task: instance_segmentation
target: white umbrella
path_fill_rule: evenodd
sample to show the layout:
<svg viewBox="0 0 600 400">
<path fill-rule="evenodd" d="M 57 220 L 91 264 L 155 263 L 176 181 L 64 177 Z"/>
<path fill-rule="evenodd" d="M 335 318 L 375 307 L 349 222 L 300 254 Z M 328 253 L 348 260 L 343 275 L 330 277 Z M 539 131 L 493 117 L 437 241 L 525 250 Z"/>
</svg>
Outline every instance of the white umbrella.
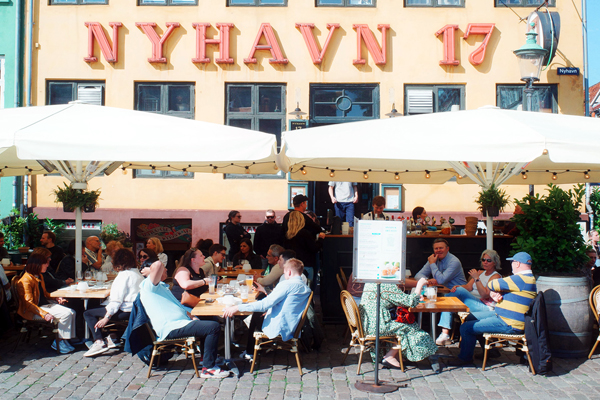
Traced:
<svg viewBox="0 0 600 400">
<path fill-rule="evenodd" d="M 354 181 L 389 183 L 443 183 L 453 176 L 459 176 L 458 183 L 476 183 L 485 188 L 505 183 L 510 184 L 571 183 L 587 181 L 600 182 L 600 119 L 554 114 L 504 110 L 493 107 L 485 107 L 477 110 L 438 113 L 325 126 L 288 132 L 283 137 L 282 152 L 278 157 L 278 164 L 283 171 L 289 171 L 294 179 Z M 492 219 L 488 216 L 488 248 L 492 243 Z"/>
<path fill-rule="evenodd" d="M 12 176 L 48 173 L 56 169 L 71 182 L 74 189 L 86 189 L 88 181 L 102 172 L 109 174 L 122 165 L 127 168 L 160 169 L 196 172 L 242 173 L 276 173 L 276 139 L 274 135 L 227 126 L 139 111 L 77 103 L 65 105 L 4 109 L 0 111 L 0 176 Z M 81 271 L 81 208 L 76 210 L 76 269 Z"/>
</svg>

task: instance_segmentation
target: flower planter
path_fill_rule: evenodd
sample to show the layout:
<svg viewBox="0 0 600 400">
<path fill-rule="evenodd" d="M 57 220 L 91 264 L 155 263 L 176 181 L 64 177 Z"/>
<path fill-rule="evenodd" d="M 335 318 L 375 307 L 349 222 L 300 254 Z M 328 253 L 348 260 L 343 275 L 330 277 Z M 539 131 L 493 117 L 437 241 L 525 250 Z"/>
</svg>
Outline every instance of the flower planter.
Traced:
<svg viewBox="0 0 600 400">
<path fill-rule="evenodd" d="M 73 212 L 75 211 L 73 207 L 70 207 L 64 204 L 63 205 L 63 211 L 66 212 Z"/>
<path fill-rule="evenodd" d="M 499 209 L 498 207 L 490 206 L 483 210 L 483 216 L 485 217 L 489 216 L 491 217 L 495 217 L 499 216 Z"/>
<path fill-rule="evenodd" d="M 91 205 L 87 205 L 83 207 L 83 211 L 87 213 L 90 213 L 95 212 L 96 206 L 97 205 L 93 204 Z"/>
</svg>

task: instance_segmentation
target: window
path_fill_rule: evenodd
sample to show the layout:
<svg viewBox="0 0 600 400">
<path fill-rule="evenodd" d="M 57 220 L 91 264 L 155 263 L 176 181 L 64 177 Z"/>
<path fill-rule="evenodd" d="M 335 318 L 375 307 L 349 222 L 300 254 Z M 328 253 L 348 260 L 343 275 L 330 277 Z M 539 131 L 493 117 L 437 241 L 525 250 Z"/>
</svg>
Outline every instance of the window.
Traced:
<svg viewBox="0 0 600 400">
<path fill-rule="evenodd" d="M 375 0 L 316 0 L 317 4 L 315 5 L 324 7 L 329 6 L 349 7 L 360 6 L 368 6 L 375 7 Z"/>
<path fill-rule="evenodd" d="M 155 5 L 174 6 L 197 5 L 197 0 L 139 0 L 138 4 L 142 6 L 147 5 Z"/>
<path fill-rule="evenodd" d="M 226 111 L 226 124 L 232 126 L 269 133 L 276 136 L 278 147 L 281 143 L 281 132 L 285 130 L 286 115 L 285 111 L 286 97 L 286 86 L 282 84 L 227 84 L 226 89 L 227 102 Z M 232 174 L 226 174 L 226 178 L 284 178 L 285 174 L 281 173 L 274 175 Z"/>
<path fill-rule="evenodd" d="M 0 56 L 0 109 L 3 109 L 5 106 L 4 101 L 5 103 L 5 56 Z"/>
<path fill-rule="evenodd" d="M 405 0 L 405 7 L 464 7 L 464 0 Z"/>
<path fill-rule="evenodd" d="M 405 85 L 405 115 L 411 115 L 427 113 L 451 111 L 453 105 L 458 105 L 460 109 L 464 109 L 464 100 L 465 94 L 463 85 Z"/>
<path fill-rule="evenodd" d="M 287 6 L 287 0 L 228 0 L 228 5 L 231 6 Z"/>
<path fill-rule="evenodd" d="M 47 81 L 47 93 L 46 104 L 51 105 L 68 104 L 69 102 L 77 100 L 96 105 L 104 105 L 104 90 L 105 86 L 104 82 L 94 81 Z"/>
<path fill-rule="evenodd" d="M 194 112 L 195 98 L 194 91 L 195 87 L 193 83 L 135 83 L 135 108 L 136 110 L 169 115 L 183 118 L 194 119 Z M 154 171 L 154 173 L 150 170 L 135 170 L 133 174 L 134 178 L 187 178 L 192 179 L 195 174 L 181 171 Z"/>
<path fill-rule="evenodd" d="M 108 4 L 108 0 L 50 0 L 50 4 L 53 5 L 68 5 L 87 4 Z"/>
<path fill-rule="evenodd" d="M 557 100 L 557 85 L 533 85 L 534 90 L 532 98 L 532 111 L 540 112 L 557 113 L 558 111 Z M 497 106 L 503 109 L 516 109 L 523 104 L 524 92 L 525 85 L 497 85 Z"/>
<path fill-rule="evenodd" d="M 310 91 L 310 106 L 311 126 L 322 124 L 340 123 L 379 118 L 379 86 L 376 84 L 316 84 L 311 86 Z"/>
<path fill-rule="evenodd" d="M 545 0 L 495 0 L 496 4 L 496 7 L 508 6 L 513 7 L 535 7 L 539 6 L 543 4 Z M 556 3 L 556 0 L 549 0 L 548 3 L 549 6 L 554 7 Z"/>
</svg>

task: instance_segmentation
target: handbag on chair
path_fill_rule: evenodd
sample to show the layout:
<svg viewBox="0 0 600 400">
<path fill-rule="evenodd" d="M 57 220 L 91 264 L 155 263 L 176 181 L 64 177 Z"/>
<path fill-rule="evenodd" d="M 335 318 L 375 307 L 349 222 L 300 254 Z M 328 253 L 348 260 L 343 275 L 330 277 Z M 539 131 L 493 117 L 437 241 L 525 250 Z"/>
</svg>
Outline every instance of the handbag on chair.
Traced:
<svg viewBox="0 0 600 400">
<path fill-rule="evenodd" d="M 200 301 L 200 297 L 196 296 L 193 295 L 186 291 L 184 291 L 182 295 L 181 302 L 181 304 L 190 307 L 194 308 Z"/>
</svg>

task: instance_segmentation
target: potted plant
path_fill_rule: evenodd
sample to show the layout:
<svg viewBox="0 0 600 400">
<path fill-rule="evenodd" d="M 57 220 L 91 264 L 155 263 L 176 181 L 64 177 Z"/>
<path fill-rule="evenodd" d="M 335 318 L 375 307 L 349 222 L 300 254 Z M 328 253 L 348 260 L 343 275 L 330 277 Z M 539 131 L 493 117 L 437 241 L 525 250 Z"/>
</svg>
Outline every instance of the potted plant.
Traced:
<svg viewBox="0 0 600 400">
<path fill-rule="evenodd" d="M 479 197 L 475 201 L 479 206 L 478 208 L 482 213 L 485 218 L 488 215 L 492 217 L 498 216 L 500 211 L 504 211 L 503 210 L 509 202 L 509 197 L 507 193 L 503 190 L 498 189 L 494 183 L 487 189 L 482 189 L 479 193 Z"/>
<path fill-rule="evenodd" d="M 98 190 L 94 190 L 90 191 L 85 191 L 84 193 L 84 197 L 85 201 L 83 207 L 83 211 L 86 212 L 95 212 L 96 207 L 99 205 L 99 201 L 100 191 Z"/>
<path fill-rule="evenodd" d="M 561 357 L 579 357 L 587 355 L 593 338 L 591 334 L 592 321 L 587 300 L 590 291 L 588 275 L 585 266 L 589 259 L 586 254 L 586 247 L 578 222 L 580 218 L 585 190 L 584 185 L 580 184 L 569 190 L 565 190 L 551 183 L 547 189 L 547 194 L 528 195 L 514 202 L 521 207 L 522 213 L 513 215 L 512 219 L 516 224 L 519 234 L 511 245 L 515 252 L 527 252 L 532 258 L 532 268 L 537 280 L 537 290 L 544 292 L 550 335 L 550 347 L 554 356 Z"/>
<path fill-rule="evenodd" d="M 66 212 L 73 212 L 77 207 L 81 208 L 86 212 L 94 212 L 97 205 L 100 194 L 99 190 L 88 191 L 79 189 L 75 189 L 70 185 L 63 183 L 64 187 L 58 187 L 54 191 L 55 197 L 55 202 L 63 204 L 63 210 Z"/>
</svg>

